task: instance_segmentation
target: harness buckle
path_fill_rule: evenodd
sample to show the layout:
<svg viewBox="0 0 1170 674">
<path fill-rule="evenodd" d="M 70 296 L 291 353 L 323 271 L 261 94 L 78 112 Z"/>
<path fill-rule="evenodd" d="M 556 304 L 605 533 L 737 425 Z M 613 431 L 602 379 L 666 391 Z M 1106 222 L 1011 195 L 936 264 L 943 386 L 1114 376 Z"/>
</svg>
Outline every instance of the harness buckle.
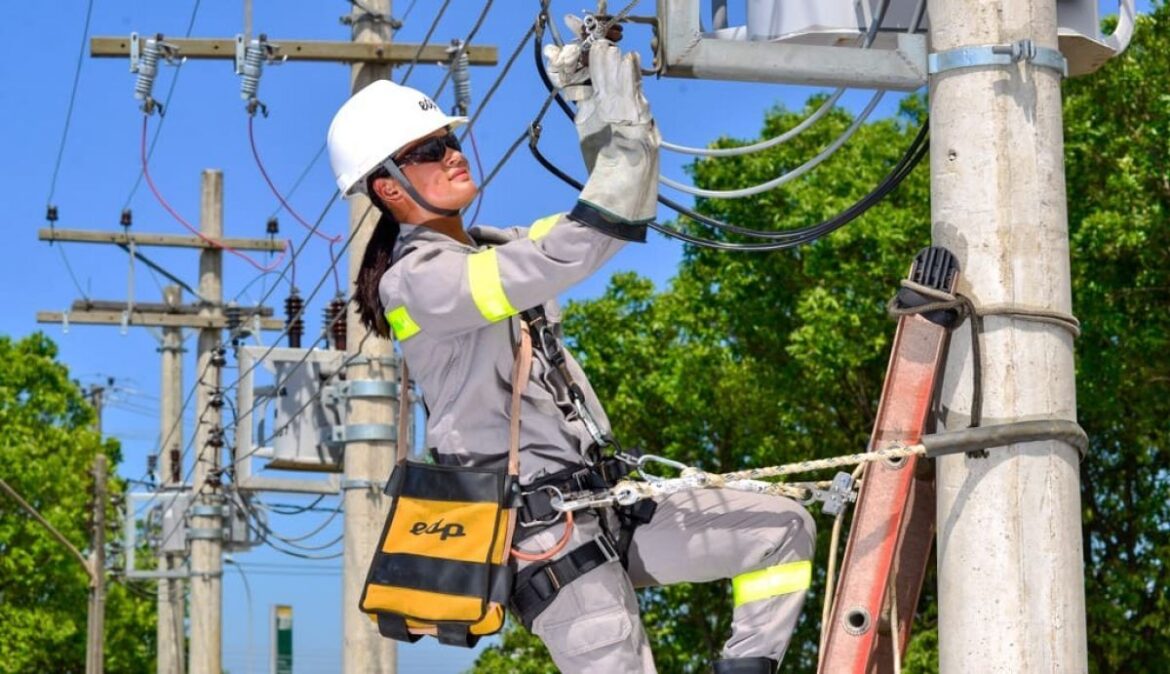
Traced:
<svg viewBox="0 0 1170 674">
<path fill-rule="evenodd" d="M 558 500 L 563 502 L 564 496 L 562 492 L 553 485 L 544 485 L 530 491 L 522 491 L 520 495 L 522 499 L 526 497 L 542 491 L 549 493 L 549 501 L 554 513 L 550 516 L 542 519 L 533 519 L 526 522 L 521 518 L 517 518 L 517 524 L 524 529 L 547 526 L 556 522 L 561 518 L 563 511 L 555 507 Z"/>
<path fill-rule="evenodd" d="M 594 540 L 601 551 L 607 562 L 618 561 L 620 562 L 621 558 L 613 543 L 606 534 L 601 534 Z"/>
</svg>

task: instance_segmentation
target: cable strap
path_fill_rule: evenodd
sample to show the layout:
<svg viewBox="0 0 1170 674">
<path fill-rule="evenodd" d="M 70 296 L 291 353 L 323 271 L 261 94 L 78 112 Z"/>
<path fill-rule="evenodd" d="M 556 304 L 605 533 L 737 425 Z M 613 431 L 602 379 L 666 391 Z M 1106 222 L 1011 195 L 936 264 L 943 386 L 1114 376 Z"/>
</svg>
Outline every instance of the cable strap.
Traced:
<svg viewBox="0 0 1170 674">
<path fill-rule="evenodd" d="M 908 280 L 902 280 L 901 286 L 934 301 L 921 306 L 907 307 L 900 304 L 896 298 L 891 301 L 888 310 L 891 315 L 896 317 L 905 315 L 925 313 L 942 310 L 958 310 L 961 316 L 975 316 L 979 318 L 990 316 L 1003 316 L 1015 319 L 1047 323 L 1063 328 L 1076 338 L 1081 334 L 1080 321 L 1074 316 L 1067 313 L 1043 308 L 1011 303 L 1004 303 L 978 306 L 968 297 L 959 293 L 949 293 Z"/>
</svg>

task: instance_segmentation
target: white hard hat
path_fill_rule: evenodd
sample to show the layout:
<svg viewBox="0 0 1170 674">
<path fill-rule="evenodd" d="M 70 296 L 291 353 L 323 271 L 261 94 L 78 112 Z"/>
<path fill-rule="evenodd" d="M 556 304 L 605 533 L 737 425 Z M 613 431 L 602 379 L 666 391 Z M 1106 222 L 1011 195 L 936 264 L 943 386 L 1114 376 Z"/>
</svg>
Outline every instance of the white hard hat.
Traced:
<svg viewBox="0 0 1170 674">
<path fill-rule="evenodd" d="M 331 165 L 340 191 L 347 197 L 362 190 L 362 180 L 388 158 L 416 140 L 443 128 L 448 128 L 467 123 L 467 117 L 452 117 L 445 114 L 433 100 L 417 90 L 386 80 L 377 80 L 353 95 L 335 114 L 328 131 L 327 141 Z"/>
</svg>

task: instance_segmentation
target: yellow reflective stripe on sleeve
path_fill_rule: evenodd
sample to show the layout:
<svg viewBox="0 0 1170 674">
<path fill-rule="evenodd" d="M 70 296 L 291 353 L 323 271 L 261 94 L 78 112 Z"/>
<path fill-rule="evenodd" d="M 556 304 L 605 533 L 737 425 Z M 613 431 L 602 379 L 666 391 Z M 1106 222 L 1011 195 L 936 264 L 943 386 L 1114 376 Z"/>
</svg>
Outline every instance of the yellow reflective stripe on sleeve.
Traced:
<svg viewBox="0 0 1170 674">
<path fill-rule="evenodd" d="M 399 341 L 405 341 L 419 332 L 420 328 L 416 322 L 411 318 L 405 306 L 400 306 L 385 313 L 387 321 Z"/>
<path fill-rule="evenodd" d="M 733 579 L 734 606 L 738 607 L 744 604 L 767 598 L 791 593 L 807 589 L 811 585 L 812 563 L 806 560 L 778 565 L 739 575 Z"/>
<path fill-rule="evenodd" d="M 484 318 L 491 322 L 499 321 L 518 313 L 507 298 L 502 285 L 497 255 L 495 249 L 485 251 L 468 256 L 468 275 L 471 293 L 474 301 Z"/>
<path fill-rule="evenodd" d="M 540 219 L 532 223 L 528 232 L 528 238 L 532 240 L 538 240 L 545 236 L 560 219 L 565 214 L 556 214 Z"/>
</svg>

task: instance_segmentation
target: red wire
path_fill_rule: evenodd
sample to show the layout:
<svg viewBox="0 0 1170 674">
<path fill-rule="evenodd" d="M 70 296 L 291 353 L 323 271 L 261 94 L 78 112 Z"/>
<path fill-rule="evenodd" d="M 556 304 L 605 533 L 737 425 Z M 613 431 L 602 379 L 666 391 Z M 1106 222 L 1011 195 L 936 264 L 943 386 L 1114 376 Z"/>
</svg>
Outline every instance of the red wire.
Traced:
<svg viewBox="0 0 1170 674">
<path fill-rule="evenodd" d="M 335 283 L 336 292 L 340 295 L 340 283 L 337 268 L 337 261 L 333 251 L 333 245 L 341 240 L 341 235 L 330 237 L 308 223 L 288 202 L 270 178 L 261 159 L 257 146 L 254 133 L 254 115 L 248 115 L 248 134 L 252 153 L 261 174 L 270 189 L 284 207 L 299 223 L 313 234 L 319 236 L 329 243 L 330 249 L 331 268 Z"/>
<path fill-rule="evenodd" d="M 483 180 L 485 176 L 483 169 L 474 135 L 472 131 L 468 128 L 468 136 L 470 140 L 476 164 L 480 179 Z M 475 210 L 470 221 L 469 227 L 474 225 L 478 217 L 483 201 L 483 191 L 481 187 L 477 196 L 477 201 Z"/>
<path fill-rule="evenodd" d="M 542 553 L 527 553 L 513 547 L 511 551 L 512 555 L 518 559 L 524 561 L 539 561 L 550 558 L 563 550 L 570 540 L 573 527 L 573 518 L 572 511 L 565 511 L 566 518 L 562 538 L 550 549 Z"/>
<path fill-rule="evenodd" d="M 277 269 L 285 256 L 285 250 L 270 266 L 263 266 L 247 255 L 213 238 L 206 236 L 190 224 L 169 205 L 155 185 L 148 170 L 147 151 L 147 135 L 149 116 L 144 114 L 143 120 L 140 155 L 142 166 L 143 175 L 150 189 L 158 201 L 169 214 L 188 230 L 202 240 L 219 249 L 227 251 L 243 259 L 255 268 L 262 272 L 269 272 Z"/>
</svg>

